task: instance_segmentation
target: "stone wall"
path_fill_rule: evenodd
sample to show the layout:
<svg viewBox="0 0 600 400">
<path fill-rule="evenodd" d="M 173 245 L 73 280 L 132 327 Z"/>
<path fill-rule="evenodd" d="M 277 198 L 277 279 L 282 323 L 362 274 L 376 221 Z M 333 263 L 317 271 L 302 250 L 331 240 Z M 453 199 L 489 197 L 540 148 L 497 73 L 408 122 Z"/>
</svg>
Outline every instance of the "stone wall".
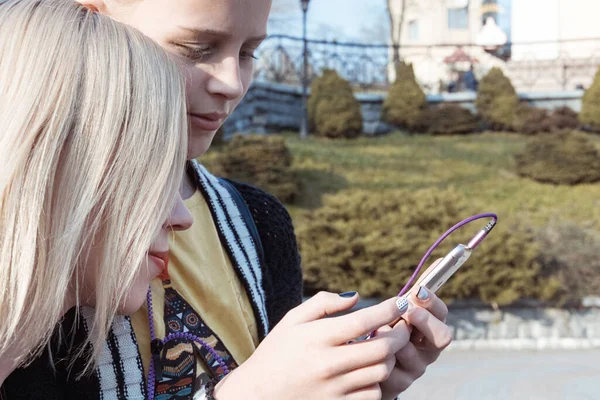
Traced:
<svg viewBox="0 0 600 400">
<path fill-rule="evenodd" d="M 224 125 L 225 138 L 237 132 L 246 133 L 276 133 L 288 130 L 299 131 L 302 115 L 302 91 L 300 87 L 262 82 L 253 82 L 245 98 Z M 382 104 L 386 94 L 356 93 L 356 98 L 360 101 L 363 118 L 363 132 L 367 135 L 375 135 L 388 132 L 394 128 L 380 120 Z M 563 106 L 568 106 L 579 113 L 583 91 L 573 91 L 569 92 L 520 94 L 521 100 L 537 107 L 551 109 Z M 450 103 L 458 104 L 475 112 L 475 102 L 476 94 L 472 92 L 448 93 L 428 96 L 429 104 Z"/>
<path fill-rule="evenodd" d="M 550 348 L 559 349 L 574 349 L 600 347 L 600 309 L 594 308 L 578 310 L 568 310 L 548 308 L 538 309 L 518 308 L 503 310 L 465 309 L 451 309 L 446 322 L 452 327 L 454 340 L 451 348 L 458 349 L 504 349 L 537 350 Z"/>
<path fill-rule="evenodd" d="M 495 309 L 476 302 L 454 303 L 450 305 L 447 321 L 453 332 L 453 342 L 449 349 L 458 350 L 485 349 L 490 350 L 510 349 L 515 350 L 570 349 L 600 348 L 600 308 L 597 299 L 587 299 L 582 308 L 562 309 L 542 306 L 538 303 L 523 303 L 517 306 Z M 375 299 L 361 299 L 355 309 L 368 307 L 382 301 Z"/>
</svg>

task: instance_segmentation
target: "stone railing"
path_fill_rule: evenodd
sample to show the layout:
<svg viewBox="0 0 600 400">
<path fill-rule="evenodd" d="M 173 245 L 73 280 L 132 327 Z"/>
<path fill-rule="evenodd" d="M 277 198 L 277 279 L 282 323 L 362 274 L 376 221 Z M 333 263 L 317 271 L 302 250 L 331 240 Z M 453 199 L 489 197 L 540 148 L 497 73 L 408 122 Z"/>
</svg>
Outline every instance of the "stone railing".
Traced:
<svg viewBox="0 0 600 400">
<path fill-rule="evenodd" d="M 524 302 L 514 306 L 496 309 L 476 302 L 450 303 L 447 323 L 453 331 L 453 341 L 449 349 L 458 350 L 483 349 L 494 350 L 500 349 L 523 350 L 600 348 L 600 305 L 597 298 L 587 298 L 582 307 L 563 309 L 543 306 L 539 303 L 530 303 Z M 382 301 L 375 299 L 361 299 L 355 309 L 368 307 Z"/>
<path fill-rule="evenodd" d="M 301 87 L 261 82 L 253 82 L 246 96 L 235 111 L 224 125 L 225 138 L 235 133 L 275 133 L 288 130 L 299 131 L 302 115 L 302 92 Z M 386 95 L 374 93 L 356 93 L 355 97 L 360 101 L 363 118 L 363 132 L 367 135 L 375 135 L 388 132 L 394 128 L 381 120 L 381 113 L 382 105 Z M 537 107 L 551 109 L 563 106 L 567 106 L 578 112 L 581 107 L 582 90 L 570 92 L 544 93 L 523 93 L 519 95 L 522 101 Z M 428 95 L 428 100 L 431 104 L 448 103 L 458 104 L 475 112 L 475 102 L 476 94 L 472 92 L 463 92 L 434 95 Z"/>
</svg>

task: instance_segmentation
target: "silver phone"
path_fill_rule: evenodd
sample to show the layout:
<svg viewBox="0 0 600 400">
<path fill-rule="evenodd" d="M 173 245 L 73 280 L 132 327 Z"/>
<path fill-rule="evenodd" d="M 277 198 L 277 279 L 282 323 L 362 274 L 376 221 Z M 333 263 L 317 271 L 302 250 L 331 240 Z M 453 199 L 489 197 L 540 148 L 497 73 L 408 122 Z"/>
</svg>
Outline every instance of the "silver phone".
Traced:
<svg viewBox="0 0 600 400">
<path fill-rule="evenodd" d="M 433 293 L 437 292 L 448 279 L 467 261 L 473 251 L 463 244 L 459 244 L 451 251 L 429 272 L 422 278 L 418 284 L 419 286 L 423 286 L 430 290 Z"/>
<path fill-rule="evenodd" d="M 459 244 L 452 249 L 432 270 L 426 273 L 408 293 L 410 293 L 415 286 L 425 287 L 435 294 L 469 258 L 476 247 L 483 241 L 496 225 L 496 220 L 492 220 L 471 239 L 467 245 Z"/>
</svg>

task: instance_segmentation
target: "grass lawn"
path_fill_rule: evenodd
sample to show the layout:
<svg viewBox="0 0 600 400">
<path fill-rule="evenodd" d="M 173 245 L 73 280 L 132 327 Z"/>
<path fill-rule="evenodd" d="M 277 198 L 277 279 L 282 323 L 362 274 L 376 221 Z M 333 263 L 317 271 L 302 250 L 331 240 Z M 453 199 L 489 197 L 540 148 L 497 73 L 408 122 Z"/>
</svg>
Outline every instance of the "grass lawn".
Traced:
<svg viewBox="0 0 600 400">
<path fill-rule="evenodd" d="M 452 187 L 484 205 L 485 211 L 498 213 L 500 217 L 522 218 L 535 226 L 541 226 L 549 222 L 568 221 L 600 231 L 600 184 L 572 186 L 558 186 L 537 183 L 517 176 L 513 168 L 513 155 L 524 148 L 529 137 L 515 134 L 497 133 L 445 137 L 441 136 L 408 136 L 399 132 L 375 138 L 364 137 L 352 140 L 326 140 L 312 137 L 303 141 L 294 134 L 284 134 L 288 145 L 294 157 L 293 168 L 301 179 L 303 188 L 301 196 L 294 203 L 287 206 L 296 223 L 301 223 L 302 211 L 320 207 L 324 195 L 346 189 L 358 188 L 372 190 L 381 190 L 398 188 L 416 189 L 434 186 L 441 188 Z M 215 159 L 215 149 L 200 160 L 210 169 Z M 600 150 L 600 136 L 590 135 L 596 145 Z"/>
<path fill-rule="evenodd" d="M 538 183 L 516 176 L 513 167 L 513 155 L 523 149 L 528 138 L 521 135 L 498 133 L 446 137 L 434 136 L 406 136 L 399 132 L 387 136 L 338 141 L 311 138 L 302 142 L 294 135 L 286 135 L 287 142 L 294 156 L 293 167 L 300 177 L 303 185 L 303 194 L 289 209 L 295 219 L 301 215 L 301 211 L 318 207 L 324 194 L 331 193 L 347 188 L 378 190 L 397 188 L 414 189 L 434 186 L 441 188 L 452 187 L 470 197 L 478 199 L 489 212 L 498 212 L 500 219 L 504 215 L 523 218 L 537 226 L 558 220 L 568 220 L 600 231 L 600 184 L 573 186 L 556 186 Z M 593 137 L 596 146 L 600 148 L 600 137 Z"/>
</svg>

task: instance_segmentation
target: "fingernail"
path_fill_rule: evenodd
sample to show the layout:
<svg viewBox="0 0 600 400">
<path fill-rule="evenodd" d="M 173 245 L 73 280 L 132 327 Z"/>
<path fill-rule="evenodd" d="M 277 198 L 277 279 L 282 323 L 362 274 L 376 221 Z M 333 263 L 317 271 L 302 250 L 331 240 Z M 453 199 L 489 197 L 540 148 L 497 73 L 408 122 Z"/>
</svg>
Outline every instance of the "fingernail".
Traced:
<svg viewBox="0 0 600 400">
<path fill-rule="evenodd" d="M 429 297 L 429 292 L 423 287 L 421 287 L 418 292 L 417 295 L 418 298 L 423 301 L 427 300 Z"/>
<path fill-rule="evenodd" d="M 396 305 L 399 310 L 401 315 L 402 315 L 407 311 L 409 307 L 409 303 L 407 299 L 404 297 L 399 297 L 396 301 Z"/>
<path fill-rule="evenodd" d="M 345 298 L 350 298 L 354 297 L 357 293 L 356 291 L 350 291 L 348 292 L 340 293 L 339 296 Z"/>
</svg>

